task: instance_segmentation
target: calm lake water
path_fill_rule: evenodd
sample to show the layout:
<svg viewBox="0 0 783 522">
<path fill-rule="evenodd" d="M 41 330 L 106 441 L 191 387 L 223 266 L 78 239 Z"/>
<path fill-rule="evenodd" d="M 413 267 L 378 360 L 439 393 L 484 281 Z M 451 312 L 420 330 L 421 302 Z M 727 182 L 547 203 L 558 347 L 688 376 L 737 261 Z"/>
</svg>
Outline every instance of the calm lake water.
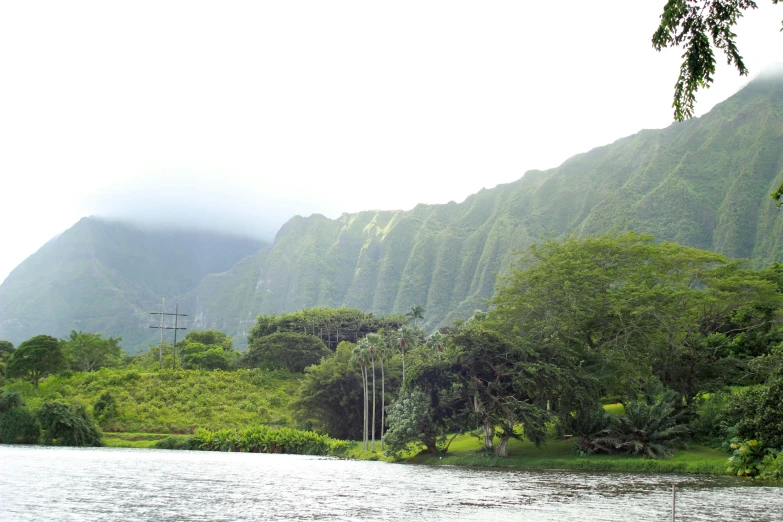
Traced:
<svg viewBox="0 0 783 522">
<path fill-rule="evenodd" d="M 164 521 L 335 520 L 468 520 L 472 521 L 535 520 L 670 521 L 671 483 L 678 483 L 677 520 L 783 520 L 783 488 L 755 486 L 731 477 L 699 477 L 679 475 L 474 470 L 450 467 L 432 467 L 299 456 L 102 448 L 94 449 L 0 446 L 0 521 L 83 520 Z"/>
</svg>

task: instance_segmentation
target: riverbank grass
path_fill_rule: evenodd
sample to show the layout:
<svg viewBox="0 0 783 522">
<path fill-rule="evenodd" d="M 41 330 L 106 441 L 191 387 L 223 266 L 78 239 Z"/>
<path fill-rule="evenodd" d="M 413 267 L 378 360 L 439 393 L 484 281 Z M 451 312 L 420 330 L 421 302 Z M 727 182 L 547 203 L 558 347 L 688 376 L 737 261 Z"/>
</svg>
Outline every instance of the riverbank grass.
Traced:
<svg viewBox="0 0 783 522">
<path fill-rule="evenodd" d="M 695 445 L 679 451 L 670 459 L 655 460 L 633 455 L 600 455 L 578 456 L 572 442 L 565 440 L 551 440 L 538 449 L 532 442 L 512 440 L 509 444 L 509 457 L 497 457 L 480 453 L 480 443 L 476 437 L 469 435 L 460 435 L 455 438 L 446 454 L 436 455 L 421 453 L 409 459 L 409 462 L 432 465 L 445 465 L 518 469 L 551 469 L 597 471 L 683 473 L 725 474 L 727 455 L 714 449 Z"/>
</svg>

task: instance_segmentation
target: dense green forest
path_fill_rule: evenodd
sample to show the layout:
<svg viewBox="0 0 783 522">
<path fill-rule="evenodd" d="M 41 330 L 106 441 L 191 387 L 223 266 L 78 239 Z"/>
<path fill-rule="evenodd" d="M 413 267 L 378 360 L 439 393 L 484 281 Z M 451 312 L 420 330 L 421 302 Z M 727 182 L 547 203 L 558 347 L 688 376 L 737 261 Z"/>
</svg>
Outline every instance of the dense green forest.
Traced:
<svg viewBox="0 0 783 522">
<path fill-rule="evenodd" d="M 155 340 L 148 313 L 159 309 L 161 296 L 187 314 L 186 326 L 191 329 L 216 329 L 226 332 L 241 350 L 247 345 L 258 314 L 278 314 L 315 307 L 355 307 L 379 316 L 405 313 L 413 303 L 428 310 L 421 325 L 428 331 L 471 316 L 476 308 L 484 309 L 494 290 L 496 275 L 507 271 L 516 253 L 545 237 L 589 236 L 614 231 L 635 230 L 653 233 L 656 238 L 716 252 L 733 259 L 746 258 L 759 269 L 782 259 L 783 219 L 770 195 L 783 180 L 783 79 L 770 77 L 756 80 L 703 116 L 659 130 L 646 130 L 571 158 L 555 169 L 527 172 L 516 182 L 480 191 L 459 204 L 419 205 L 410 210 L 369 210 L 332 219 L 320 215 L 292 217 L 280 230 L 270 246 L 257 241 L 211 234 L 140 230 L 94 218 L 82 220 L 20 265 L 0 287 L 0 337 L 18 343 L 41 332 L 60 337 L 76 330 L 123 338 L 123 349 L 133 354 Z"/>
<path fill-rule="evenodd" d="M 538 447 L 570 445 L 575 461 L 599 466 L 601 455 L 626 455 L 628 459 L 666 460 L 689 446 L 714 448 L 724 453 L 726 472 L 774 480 L 783 469 L 783 342 L 783 266 L 760 268 L 707 251 L 668 242 L 656 242 L 651 235 L 620 232 L 607 235 L 544 240 L 520 253 L 499 283 L 487 311 L 477 311 L 469 318 L 426 333 L 421 327 L 428 310 L 411 304 L 406 315 L 378 316 L 352 308 L 318 308 L 258 317 L 246 351 L 237 351 L 230 336 L 215 330 L 189 332 L 176 346 L 162 345 L 131 357 L 121 352 L 118 339 L 78 331 L 63 339 L 37 335 L 15 347 L 9 342 L 0 343 L 4 384 L 0 405 L 0 436 L 3 442 L 100 444 L 101 428 L 110 435 L 152 433 L 157 447 L 230 451 L 277 451 L 398 458 L 417 454 L 448 455 L 454 443 L 461 447 L 474 439 L 474 464 L 507 458 L 523 443 Z"/>
</svg>

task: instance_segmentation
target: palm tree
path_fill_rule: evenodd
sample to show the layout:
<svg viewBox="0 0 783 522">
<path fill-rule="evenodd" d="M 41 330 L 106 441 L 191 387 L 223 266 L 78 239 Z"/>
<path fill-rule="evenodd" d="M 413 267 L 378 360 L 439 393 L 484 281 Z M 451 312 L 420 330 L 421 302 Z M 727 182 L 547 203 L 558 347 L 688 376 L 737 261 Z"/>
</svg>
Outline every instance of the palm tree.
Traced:
<svg viewBox="0 0 783 522">
<path fill-rule="evenodd" d="M 398 329 L 395 335 L 395 340 L 401 352 L 402 358 L 402 381 L 404 387 L 405 379 L 405 355 L 407 350 L 415 345 L 416 339 L 415 329 L 407 325 L 404 325 Z"/>
<path fill-rule="evenodd" d="M 440 360 L 443 348 L 445 341 L 445 337 L 438 331 L 436 331 L 432 334 L 431 334 L 427 341 L 427 346 L 435 350 L 438 354 L 439 360 Z"/>
<path fill-rule="evenodd" d="M 423 314 L 426 310 L 422 306 L 418 305 L 413 305 L 410 309 L 405 315 L 414 322 L 414 327 L 418 326 L 417 325 L 417 320 L 423 318 Z"/>
<path fill-rule="evenodd" d="M 380 361 L 382 377 L 381 376 L 382 386 L 382 401 L 381 413 L 382 417 L 381 428 L 381 449 L 384 449 L 383 434 L 385 419 L 385 381 L 384 360 L 386 356 L 387 345 L 382 335 L 375 333 L 373 334 L 368 334 L 366 338 L 370 344 L 373 363 L 373 452 L 374 450 L 375 404 L 375 374 L 374 359 L 376 358 Z"/>
<path fill-rule="evenodd" d="M 363 389 L 363 416 L 364 420 L 363 431 L 363 448 L 366 452 L 368 448 L 368 411 L 367 368 L 366 364 L 367 358 L 367 346 L 366 339 L 362 339 L 353 350 L 353 354 L 352 361 L 357 363 L 360 367 L 362 377 Z"/>
<path fill-rule="evenodd" d="M 374 453 L 375 449 L 376 403 L 375 369 L 375 359 L 378 345 L 382 338 L 376 334 L 369 334 L 363 339 L 367 341 L 372 370 L 372 421 L 371 428 L 372 444 L 371 449 Z"/>
</svg>

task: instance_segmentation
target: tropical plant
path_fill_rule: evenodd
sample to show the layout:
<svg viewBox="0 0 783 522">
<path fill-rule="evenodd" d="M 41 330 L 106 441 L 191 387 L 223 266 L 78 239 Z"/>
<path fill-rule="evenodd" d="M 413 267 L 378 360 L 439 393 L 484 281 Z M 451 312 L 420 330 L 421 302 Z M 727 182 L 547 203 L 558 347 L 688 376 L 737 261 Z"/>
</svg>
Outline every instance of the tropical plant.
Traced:
<svg viewBox="0 0 783 522">
<path fill-rule="evenodd" d="M 611 417 L 610 427 L 604 430 L 591 441 L 593 453 L 624 453 L 641 455 L 653 459 L 670 457 L 676 448 L 681 447 L 690 431 L 687 425 L 682 422 L 686 410 L 677 410 L 675 403 L 678 394 L 670 390 L 656 401 L 638 400 L 624 403 L 625 415 Z"/>
<path fill-rule="evenodd" d="M 767 466 L 772 463 L 778 455 L 778 451 L 771 448 L 765 448 L 761 442 L 755 439 L 745 440 L 734 438 L 731 444 L 732 455 L 727 462 L 727 472 L 741 477 L 755 477 L 761 475 Z M 770 468 L 770 475 L 774 475 L 775 471 Z"/>
<path fill-rule="evenodd" d="M 522 438 L 516 428 L 521 427 L 525 437 L 539 445 L 545 440 L 548 416 L 545 408 L 548 389 L 556 373 L 556 368 L 540 359 L 532 349 L 518 345 L 495 331 L 489 329 L 481 322 L 469 323 L 451 336 L 450 351 L 446 354 L 450 372 L 459 388 L 465 410 L 464 415 L 473 416 L 480 421 L 484 431 L 485 449 L 494 451 L 495 455 L 503 457 L 508 456 L 508 444 L 511 438 Z M 498 445 L 493 448 L 491 436 L 497 431 L 499 437 Z M 439 363 L 441 352 L 437 350 Z"/>
<path fill-rule="evenodd" d="M 426 310 L 421 306 L 417 304 L 412 306 L 409 311 L 405 314 L 409 319 L 413 321 L 415 328 L 417 326 L 417 322 L 419 319 L 423 319 L 424 315 L 423 315 Z"/>
<path fill-rule="evenodd" d="M 406 352 L 415 347 L 417 340 L 416 332 L 415 329 L 407 325 L 403 325 L 394 333 L 394 339 L 400 351 L 402 359 L 402 377 L 403 385 L 405 382 L 405 358 Z"/>
<path fill-rule="evenodd" d="M 441 354 L 445 345 L 445 338 L 440 331 L 436 331 L 428 337 L 425 345 L 437 353 L 440 360 Z"/>
</svg>

